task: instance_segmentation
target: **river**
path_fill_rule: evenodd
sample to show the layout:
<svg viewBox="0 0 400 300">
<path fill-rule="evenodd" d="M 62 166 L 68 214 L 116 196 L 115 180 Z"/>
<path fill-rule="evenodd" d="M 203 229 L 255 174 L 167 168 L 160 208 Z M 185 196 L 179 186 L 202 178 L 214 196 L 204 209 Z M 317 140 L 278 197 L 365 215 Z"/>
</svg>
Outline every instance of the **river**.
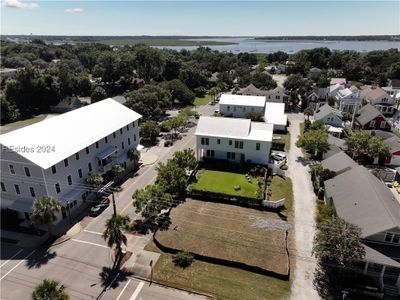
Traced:
<svg viewBox="0 0 400 300">
<path fill-rule="evenodd" d="M 235 43 L 236 44 L 224 45 L 218 45 L 206 46 L 212 49 L 227 52 L 239 53 L 239 52 L 262 53 L 269 53 L 279 51 L 283 51 L 289 53 L 294 53 L 304 49 L 311 49 L 321 47 L 326 47 L 332 50 L 353 50 L 363 52 L 377 50 L 385 50 L 393 48 L 400 49 L 400 41 L 319 41 L 309 40 L 287 41 L 268 40 L 268 41 L 255 40 L 252 38 L 205 38 L 203 39 L 194 39 L 192 40 L 211 41 L 219 41 Z M 192 50 L 196 49 L 198 46 L 157 46 L 157 48 L 165 48 L 179 50 L 183 49 Z"/>
</svg>

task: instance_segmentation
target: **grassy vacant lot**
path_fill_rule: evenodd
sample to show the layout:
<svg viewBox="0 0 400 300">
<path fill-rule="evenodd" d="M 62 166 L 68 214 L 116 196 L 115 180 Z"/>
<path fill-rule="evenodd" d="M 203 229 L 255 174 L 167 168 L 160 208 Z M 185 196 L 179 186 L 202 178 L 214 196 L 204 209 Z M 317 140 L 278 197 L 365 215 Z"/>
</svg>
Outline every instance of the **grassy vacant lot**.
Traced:
<svg viewBox="0 0 400 300">
<path fill-rule="evenodd" d="M 209 103 L 211 100 L 211 95 L 208 95 L 208 94 L 204 97 L 196 97 L 194 101 L 194 105 L 199 106 L 205 105 Z"/>
<path fill-rule="evenodd" d="M 32 118 L 19 121 L 11 123 L 6 124 L 2 126 L 1 127 L 1 133 L 6 133 L 6 132 L 21 128 L 32 124 L 36 123 L 45 119 L 47 115 L 40 115 Z"/>
<path fill-rule="evenodd" d="M 248 182 L 248 181 L 244 174 L 240 173 L 225 171 L 202 169 L 197 173 L 197 182 L 192 183 L 191 187 L 195 189 L 227 194 L 232 195 L 238 195 L 243 196 L 254 197 L 256 193 L 258 187 L 257 178 L 253 178 L 252 182 Z M 240 184 L 241 189 L 237 191 L 233 187 Z"/>
<path fill-rule="evenodd" d="M 290 147 L 290 133 L 288 132 L 285 134 L 273 134 L 273 142 L 280 143 L 284 143 L 284 149 L 286 152 L 289 151 Z"/>
<path fill-rule="evenodd" d="M 183 269 L 175 266 L 170 255 L 162 252 L 151 243 L 146 246 L 145 250 L 162 253 L 154 268 L 154 272 L 153 279 L 158 282 L 189 290 L 207 293 L 216 296 L 217 299 L 228 300 L 273 300 L 286 299 L 289 294 L 290 288 L 290 282 L 237 269 L 208 263 L 199 261 L 194 261 L 190 267 Z"/>
<path fill-rule="evenodd" d="M 185 203 L 178 206 L 171 211 L 171 223 L 169 231 L 158 231 L 156 235 L 157 240 L 165 246 L 181 250 L 185 250 L 202 255 L 239 262 L 258 267 L 281 274 L 286 274 L 287 258 L 285 252 L 284 230 L 276 228 L 283 223 L 274 213 L 231 205 L 187 199 Z"/>
<path fill-rule="evenodd" d="M 278 176 L 274 176 L 272 180 L 271 185 L 268 187 L 272 190 L 271 199 L 273 201 L 277 201 L 283 198 L 286 198 L 285 205 L 287 211 L 291 211 L 293 204 L 293 197 L 292 182 L 290 178 L 286 177 L 286 179 L 284 179 Z"/>
<path fill-rule="evenodd" d="M 146 44 L 150 46 L 201 46 L 222 45 L 231 45 L 236 43 L 223 42 L 217 41 L 196 41 L 185 39 L 174 39 L 152 38 L 134 38 L 128 39 L 117 39 L 103 40 L 95 41 L 103 44 L 119 46 L 125 45 Z"/>
</svg>

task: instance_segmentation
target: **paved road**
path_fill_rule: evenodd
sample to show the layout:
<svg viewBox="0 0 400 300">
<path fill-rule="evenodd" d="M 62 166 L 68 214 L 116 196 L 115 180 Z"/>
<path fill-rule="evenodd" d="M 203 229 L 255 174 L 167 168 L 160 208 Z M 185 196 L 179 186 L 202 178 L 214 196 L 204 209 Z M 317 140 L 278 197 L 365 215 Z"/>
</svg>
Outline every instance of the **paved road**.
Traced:
<svg viewBox="0 0 400 300">
<path fill-rule="evenodd" d="M 191 295 L 179 290 L 162 287 L 154 284 L 150 285 L 133 278 L 128 278 L 118 274 L 112 268 L 112 261 L 110 257 L 110 250 L 101 236 L 105 222 L 112 214 L 112 205 L 99 216 L 91 220 L 84 230 L 66 242 L 48 249 L 24 249 L 10 245 L 2 244 L 1 277 L 0 281 L 1 287 L 1 299 L 8 299 L 12 300 L 27 299 L 36 285 L 44 278 L 49 278 L 61 281 L 66 287 L 72 299 L 127 299 L 131 300 L 140 299 L 187 299 L 192 300 L 205 298 L 197 295 Z M 117 211 L 123 214 L 128 214 L 132 219 L 136 216 L 132 204 L 131 194 L 137 189 L 142 188 L 156 179 L 155 164 L 140 169 L 127 188 L 116 195 Z M 183 139 L 177 142 L 170 148 L 161 149 L 158 162 L 164 162 L 172 156 L 175 151 L 187 148 L 194 148 L 195 144 L 194 132 L 196 128 L 191 128 L 185 135 Z M 198 107 L 199 114 L 210 115 L 216 107 L 211 106 Z"/>
<path fill-rule="evenodd" d="M 295 144 L 300 132 L 299 124 L 305 120 L 302 114 L 290 114 L 289 118 L 291 125 L 289 128 L 291 135 L 291 145 L 288 158 L 289 170 L 289 175 L 293 182 L 294 204 L 294 209 L 295 215 L 294 219 L 295 237 L 295 244 L 297 255 L 294 273 L 294 278 L 291 291 L 291 299 L 296 300 L 306 300 L 319 299 L 318 294 L 313 286 L 314 272 L 316 265 L 311 253 L 312 250 L 313 238 L 315 234 L 315 221 L 316 197 L 313 191 L 311 182 L 307 166 L 302 159 L 302 152 Z"/>
</svg>

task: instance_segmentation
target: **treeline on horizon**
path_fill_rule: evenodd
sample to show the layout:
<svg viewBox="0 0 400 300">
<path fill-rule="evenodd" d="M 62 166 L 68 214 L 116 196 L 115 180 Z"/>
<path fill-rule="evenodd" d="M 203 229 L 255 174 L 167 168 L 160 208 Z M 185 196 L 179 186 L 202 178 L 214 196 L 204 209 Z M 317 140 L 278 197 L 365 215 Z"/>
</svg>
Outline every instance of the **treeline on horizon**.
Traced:
<svg viewBox="0 0 400 300">
<path fill-rule="evenodd" d="M 326 87 L 329 83 L 329 78 L 338 76 L 364 83 L 374 82 L 382 86 L 387 85 L 389 79 L 400 78 L 400 53 L 398 49 L 394 49 L 366 52 L 330 50 L 326 47 L 300 51 L 292 55 L 281 51 L 268 54 L 238 53 L 221 52 L 205 47 L 200 47 L 193 51 L 183 50 L 160 49 L 141 44 L 116 48 L 99 43 L 85 43 L 57 45 L 47 44 L 42 40 L 36 39 L 28 43 L 3 42 L 1 49 L 1 68 L 12 68 L 17 70 L 14 74 L 1 81 L 0 99 L 1 103 L 1 124 L 7 123 L 49 112 L 51 106 L 68 97 L 90 97 L 93 102 L 118 95 L 124 95 L 127 100 L 126 105 L 142 115 L 144 120 L 157 120 L 165 115 L 165 111 L 177 106 L 183 107 L 194 104 L 194 98 L 244 88 L 251 83 L 258 88 L 268 90 L 276 87 L 276 83 L 265 69 L 267 65 L 287 64 L 285 73 L 289 76 L 284 86 L 290 94 L 294 105 L 315 87 Z M 322 70 L 318 78 L 310 77 L 310 70 L 313 66 Z M 210 80 L 212 74 L 217 72 L 215 80 Z"/>
<path fill-rule="evenodd" d="M 1 39 L 10 38 L 23 38 L 47 40 L 49 41 L 56 40 L 62 40 L 66 39 L 74 41 L 83 41 L 83 42 L 111 40 L 124 40 L 128 39 L 139 40 L 144 39 L 142 40 L 175 39 L 199 39 L 222 38 L 253 38 L 256 40 L 276 40 L 280 41 L 285 40 L 293 41 L 297 40 L 340 41 L 400 41 L 400 35 L 376 35 L 338 36 L 311 36 L 313 35 L 305 36 L 209 36 L 205 35 L 201 36 L 193 36 L 175 35 L 169 36 L 145 35 L 123 36 L 79 36 L 57 35 L 2 35 Z"/>
</svg>

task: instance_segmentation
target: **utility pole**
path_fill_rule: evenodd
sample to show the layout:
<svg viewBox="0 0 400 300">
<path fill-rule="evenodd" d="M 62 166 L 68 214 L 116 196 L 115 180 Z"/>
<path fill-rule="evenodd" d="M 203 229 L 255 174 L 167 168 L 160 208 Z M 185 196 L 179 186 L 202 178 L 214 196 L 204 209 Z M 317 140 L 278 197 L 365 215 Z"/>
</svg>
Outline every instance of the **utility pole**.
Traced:
<svg viewBox="0 0 400 300">
<path fill-rule="evenodd" d="M 114 182 L 115 181 L 111 181 L 109 182 L 98 191 L 99 192 L 104 192 L 106 190 L 110 190 L 112 193 L 113 210 L 114 217 L 115 216 L 117 215 L 116 210 L 116 206 L 114 194 L 114 190 L 111 188 L 110 188 Z"/>
</svg>

